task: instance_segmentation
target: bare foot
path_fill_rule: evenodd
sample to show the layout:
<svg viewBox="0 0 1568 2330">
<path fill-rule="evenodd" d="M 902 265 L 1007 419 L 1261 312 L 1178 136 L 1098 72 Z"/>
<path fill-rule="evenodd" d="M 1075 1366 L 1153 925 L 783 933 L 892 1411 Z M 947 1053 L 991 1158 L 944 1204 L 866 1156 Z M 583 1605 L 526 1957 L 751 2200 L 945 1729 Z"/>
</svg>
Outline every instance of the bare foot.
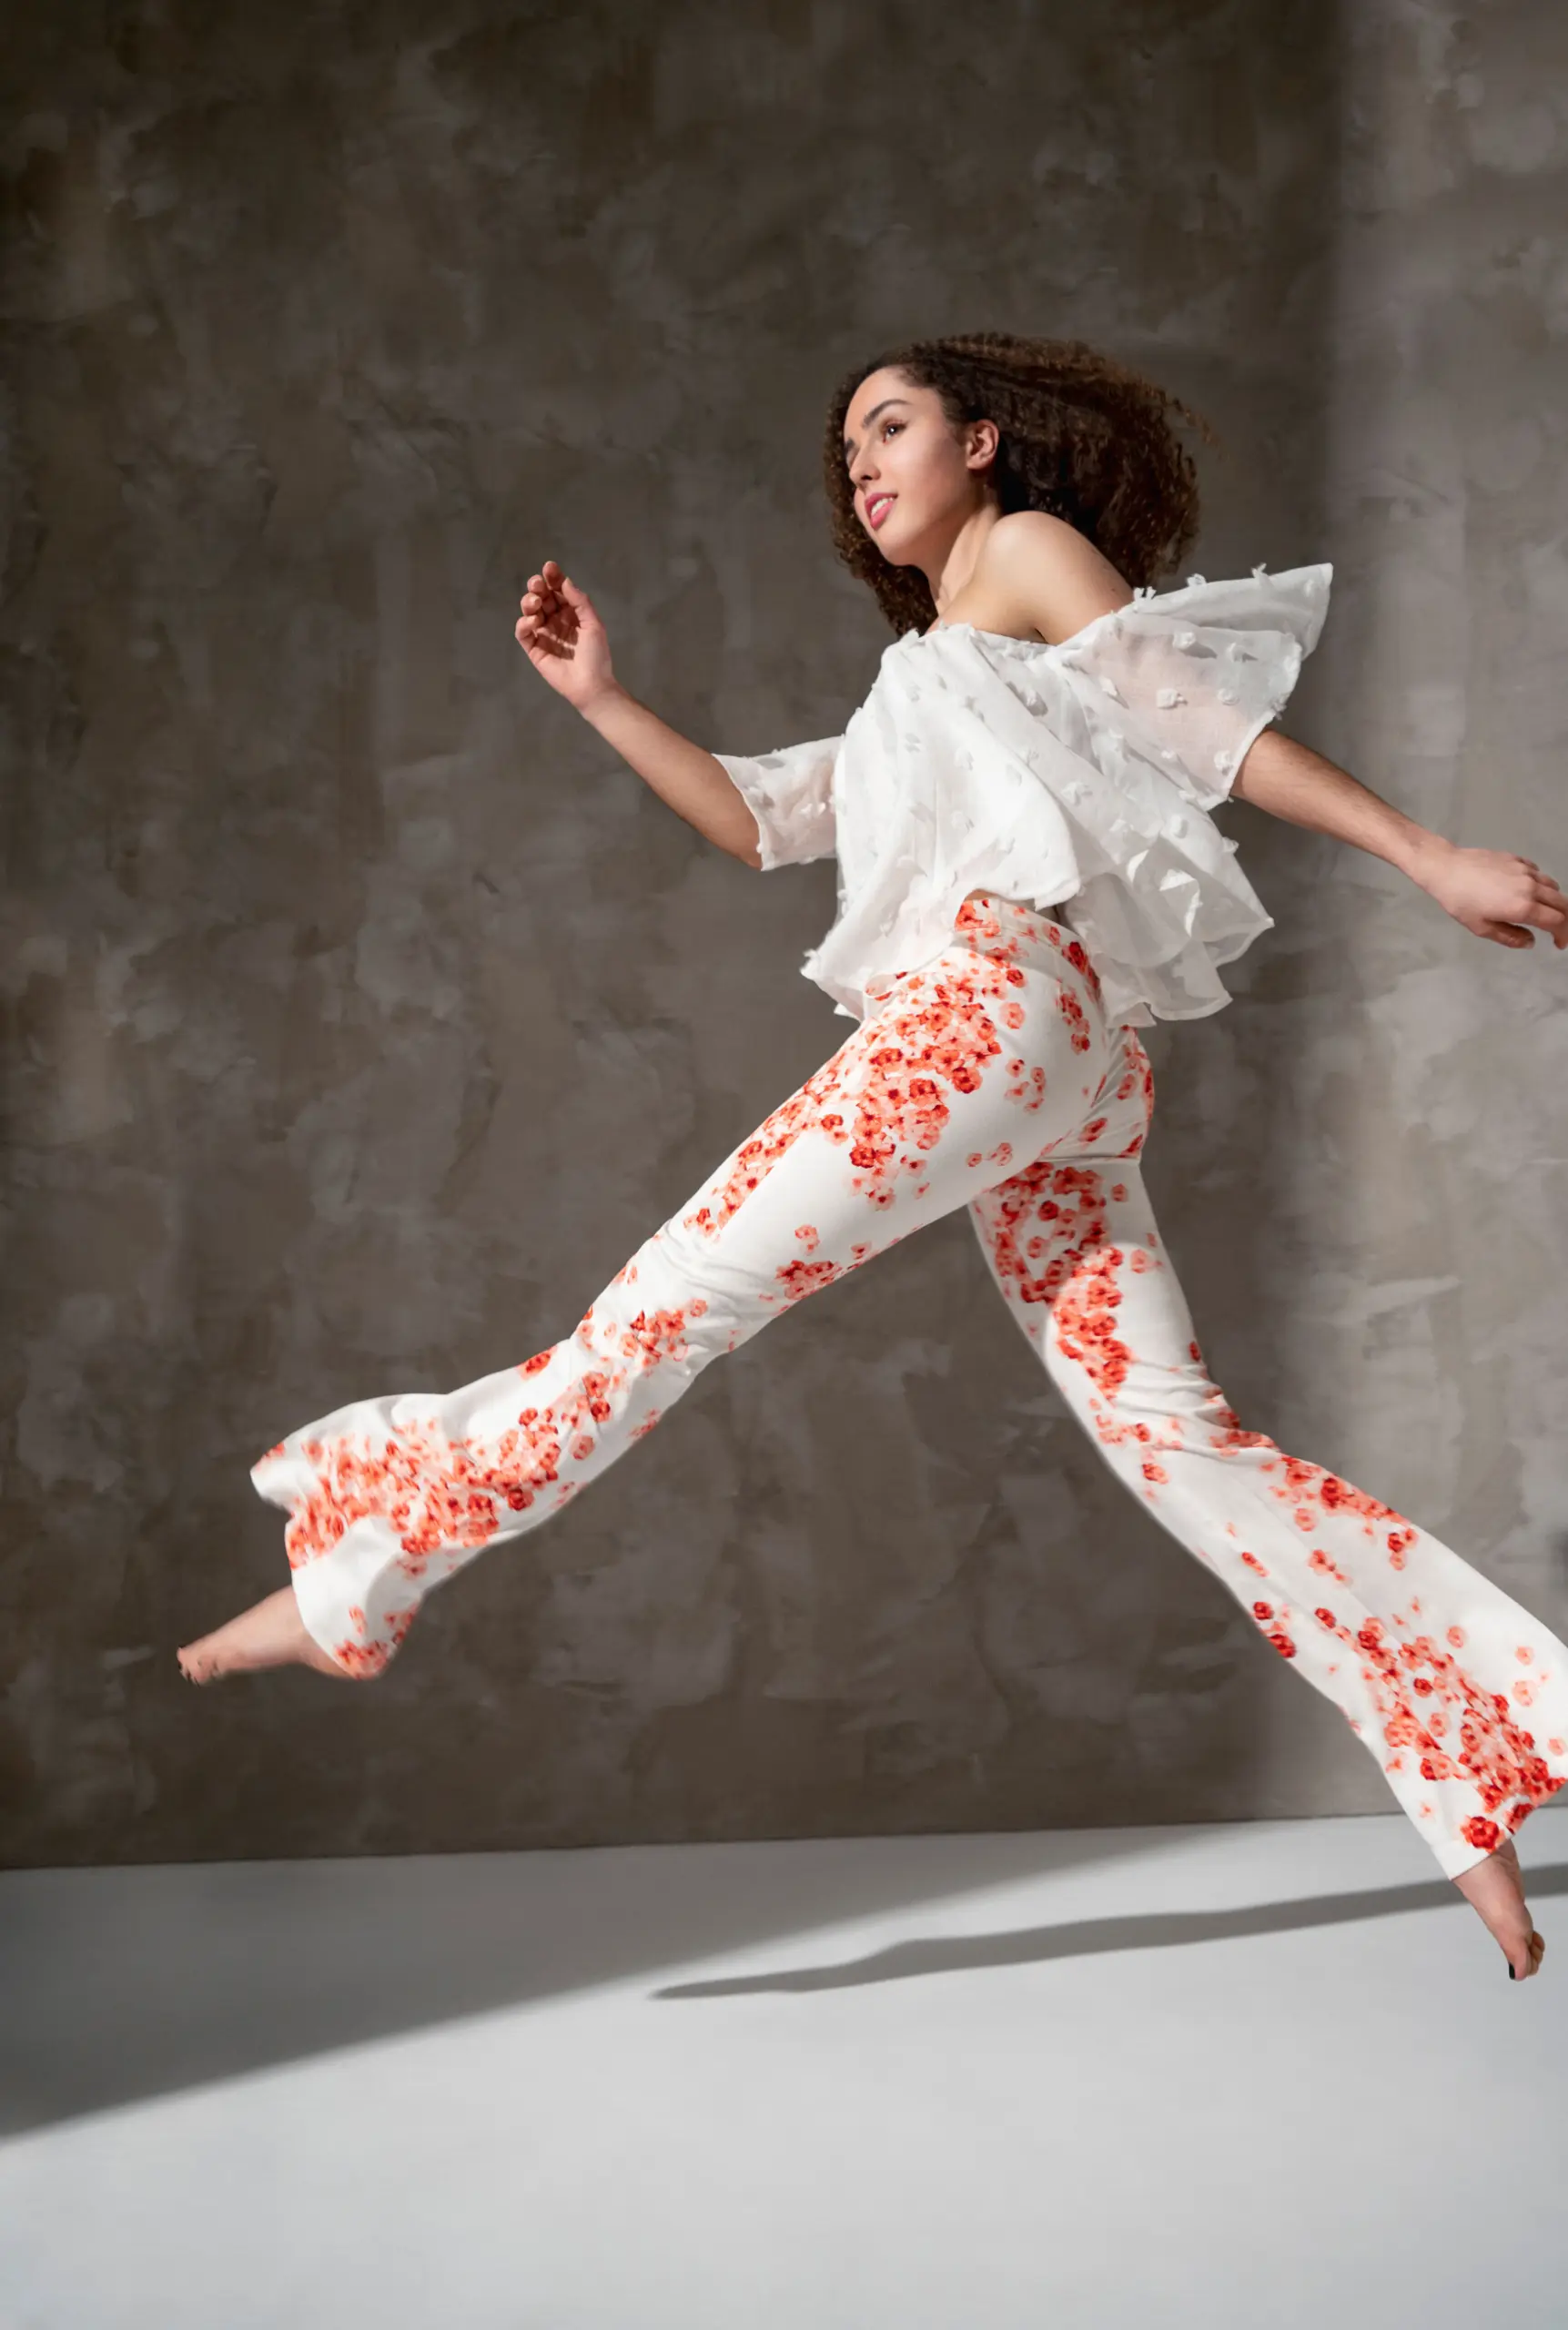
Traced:
<svg viewBox="0 0 1568 2330">
<path fill-rule="evenodd" d="M 1452 1880 L 1472 1902 L 1505 1954 L 1514 1979 L 1526 1979 L 1538 1970 L 1545 1950 L 1545 1939 L 1534 1930 L 1525 1899 L 1523 1879 L 1512 1838 L 1508 1838 L 1482 1861 Z"/>
<path fill-rule="evenodd" d="M 182 1672 L 194 1683 L 206 1683 L 229 1673 L 259 1669 L 296 1662 L 344 1679 L 348 1673 L 306 1632 L 292 1588 L 286 1586 L 258 1603 L 218 1629 L 181 1648 L 177 1655 Z"/>
</svg>

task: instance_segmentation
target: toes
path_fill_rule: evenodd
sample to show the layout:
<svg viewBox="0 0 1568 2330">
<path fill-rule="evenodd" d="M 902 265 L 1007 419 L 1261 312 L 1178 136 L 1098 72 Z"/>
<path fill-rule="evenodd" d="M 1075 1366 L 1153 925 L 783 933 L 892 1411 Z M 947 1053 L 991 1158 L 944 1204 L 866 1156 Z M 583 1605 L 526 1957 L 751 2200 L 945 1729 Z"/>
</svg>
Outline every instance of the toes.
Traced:
<svg viewBox="0 0 1568 2330">
<path fill-rule="evenodd" d="M 1511 1955 L 1509 1962 L 1509 1970 L 1512 1978 L 1517 1980 L 1528 1979 L 1539 1970 L 1545 1948 L 1544 1938 L 1533 1930 L 1526 1940 L 1522 1960 L 1517 1962 Z"/>
</svg>

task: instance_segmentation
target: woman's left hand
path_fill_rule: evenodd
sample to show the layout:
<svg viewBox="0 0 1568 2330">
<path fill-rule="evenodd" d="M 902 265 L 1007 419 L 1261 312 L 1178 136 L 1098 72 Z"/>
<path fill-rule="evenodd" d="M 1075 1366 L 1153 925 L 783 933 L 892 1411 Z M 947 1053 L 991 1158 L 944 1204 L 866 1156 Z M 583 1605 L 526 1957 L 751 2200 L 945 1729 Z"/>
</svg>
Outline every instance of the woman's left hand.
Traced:
<svg viewBox="0 0 1568 2330">
<path fill-rule="evenodd" d="M 1532 924 L 1546 931 L 1558 949 L 1568 947 L 1568 898 L 1553 876 L 1543 873 L 1535 863 L 1504 851 L 1446 845 L 1414 870 L 1414 878 L 1453 917 L 1476 935 L 1512 947 L 1533 947 Z"/>
</svg>

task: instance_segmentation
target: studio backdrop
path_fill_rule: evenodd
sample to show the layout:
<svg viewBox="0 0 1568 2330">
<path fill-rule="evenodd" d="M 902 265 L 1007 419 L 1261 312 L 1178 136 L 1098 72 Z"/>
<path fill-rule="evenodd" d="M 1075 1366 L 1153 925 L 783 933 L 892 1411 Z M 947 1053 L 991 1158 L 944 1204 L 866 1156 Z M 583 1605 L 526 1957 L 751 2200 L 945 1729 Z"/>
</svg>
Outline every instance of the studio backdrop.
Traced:
<svg viewBox="0 0 1568 2330">
<path fill-rule="evenodd" d="M 834 563 L 819 470 L 827 396 L 845 368 L 905 338 L 986 328 L 1088 339 L 1155 377 L 1209 418 L 1199 573 L 1333 562 L 1333 606 L 1283 724 L 1438 832 L 1552 861 L 1562 834 L 1568 588 L 1568 267 L 1561 238 L 1568 21 L 1553 5 L 1144 0 L 859 9 L 822 5 L 202 6 L 13 7 L 5 44 L 4 975 L 6 1114 L 2 1850 L 29 1864 L 1185 1821 L 1391 1809 L 1366 1749 L 1102 1464 L 1019 1341 L 959 1215 L 770 1323 L 580 1502 L 434 1596 L 405 1656 L 362 1690 L 293 1670 L 192 1692 L 173 1649 L 286 1580 L 281 1525 L 247 1475 L 284 1430 L 359 1395 L 461 1383 L 560 1338 L 625 1257 L 846 1033 L 800 964 L 834 917 L 831 861 L 760 878 L 675 817 L 531 671 L 511 633 L 528 573 L 553 556 L 594 594 L 624 684 L 698 743 L 735 754 L 840 732 L 889 637 L 871 596 Z M 1146 1175 L 1210 1365 L 1241 1417 L 1421 1519 L 1558 1631 L 1568 1630 L 1563 960 L 1482 945 L 1384 863 L 1229 803 L 1219 815 L 1277 924 L 1227 976 L 1236 999 L 1215 1018 L 1145 1031 L 1159 1098 Z"/>
</svg>

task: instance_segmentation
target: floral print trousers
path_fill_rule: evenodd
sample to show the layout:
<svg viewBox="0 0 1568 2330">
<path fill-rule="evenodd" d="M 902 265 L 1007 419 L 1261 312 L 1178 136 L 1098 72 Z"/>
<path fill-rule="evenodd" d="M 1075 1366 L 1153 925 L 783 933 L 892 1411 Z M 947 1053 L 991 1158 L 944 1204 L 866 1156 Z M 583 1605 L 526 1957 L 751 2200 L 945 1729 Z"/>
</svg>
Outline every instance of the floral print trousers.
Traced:
<svg viewBox="0 0 1568 2330">
<path fill-rule="evenodd" d="M 1340 1707 L 1451 1878 L 1477 1863 L 1568 1779 L 1568 1647 L 1454 1552 L 1375 1497 L 1244 1427 L 1206 1371 L 1185 1301 L 1155 1226 L 1138 1162 L 1153 1110 L 1150 1064 L 1132 1026 L 1108 1024 L 1091 961 L 1067 929 L 1026 905 L 975 891 L 961 905 L 945 953 L 880 985 L 856 1030 L 624 1264 L 569 1334 L 551 1347 L 447 1395 L 411 1393 L 359 1401 L 292 1434 L 253 1467 L 258 1490 L 289 1513 L 286 1544 L 305 1627 L 349 1675 L 379 1673 L 407 1633 L 423 1596 L 486 1546 L 536 1528 L 660 1421 L 704 1367 L 794 1304 L 960 1204 L 968 1206 L 996 1283 L 1057 1390 L 1116 1474 L 1248 1610 L 1265 1641 Z"/>
</svg>

